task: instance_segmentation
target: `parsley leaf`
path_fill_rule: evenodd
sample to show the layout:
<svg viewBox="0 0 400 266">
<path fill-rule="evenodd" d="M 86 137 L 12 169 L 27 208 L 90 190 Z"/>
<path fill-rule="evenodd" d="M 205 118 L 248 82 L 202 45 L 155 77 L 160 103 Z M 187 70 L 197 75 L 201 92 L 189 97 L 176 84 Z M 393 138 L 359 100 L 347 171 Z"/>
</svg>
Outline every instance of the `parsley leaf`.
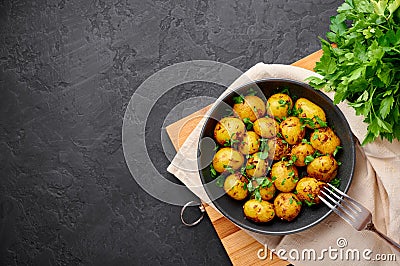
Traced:
<svg viewBox="0 0 400 266">
<path fill-rule="evenodd" d="M 313 161 L 314 159 L 315 158 L 311 155 L 309 155 L 305 157 L 304 163 L 307 165 Z"/>
<path fill-rule="evenodd" d="M 225 180 L 224 176 L 222 175 L 221 175 L 217 177 L 216 180 L 216 185 L 219 187 L 223 187 Z"/>
<path fill-rule="evenodd" d="M 230 174 L 234 174 L 235 172 L 233 168 L 231 166 L 227 165 L 223 165 L 224 169 L 230 173 Z"/>
<path fill-rule="evenodd" d="M 326 35 L 328 40 L 320 39 L 323 51 L 323 55 L 314 70 L 324 78 L 312 77 L 308 78 L 309 84 L 316 89 L 324 89 L 328 91 L 334 91 L 334 104 L 346 100 L 351 107 L 355 109 L 356 115 L 364 116 L 364 122 L 368 124 L 366 136 L 362 143 L 363 145 L 373 141 L 378 137 L 391 141 L 395 139 L 400 140 L 400 92 L 399 88 L 400 82 L 400 0 L 346 0 L 337 10 L 338 14 L 330 19 L 330 31 Z M 315 118 L 318 124 L 323 125 Z"/>
<path fill-rule="evenodd" d="M 341 182 L 341 180 L 337 177 L 336 177 L 329 183 L 332 185 L 336 187 L 337 188 L 340 186 Z"/>
<path fill-rule="evenodd" d="M 253 122 L 249 119 L 251 118 L 247 118 L 247 117 L 243 119 L 243 121 L 246 126 L 247 130 L 251 130 L 253 127 Z"/>
<path fill-rule="evenodd" d="M 333 151 L 333 156 L 337 156 L 336 155 L 339 151 L 339 150 L 343 148 L 340 146 L 336 146 L 334 153 Z"/>
<path fill-rule="evenodd" d="M 244 101 L 244 96 L 242 95 L 238 95 L 240 96 L 236 96 L 232 98 L 234 103 L 237 104 L 243 103 Z"/>
</svg>

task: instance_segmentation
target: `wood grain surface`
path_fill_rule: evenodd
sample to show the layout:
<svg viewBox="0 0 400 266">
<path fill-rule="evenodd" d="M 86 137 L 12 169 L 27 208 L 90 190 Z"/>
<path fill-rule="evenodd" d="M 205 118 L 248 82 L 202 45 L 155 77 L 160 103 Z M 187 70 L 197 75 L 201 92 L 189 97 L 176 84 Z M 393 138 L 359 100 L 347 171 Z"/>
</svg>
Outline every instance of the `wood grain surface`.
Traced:
<svg viewBox="0 0 400 266">
<path fill-rule="evenodd" d="M 209 206 L 206 206 L 206 211 L 233 265 L 271 265 L 278 266 L 291 264 L 288 262 L 280 259 L 276 256 L 273 256 L 272 261 L 269 257 L 265 260 L 260 260 L 257 255 L 258 250 L 264 247 L 252 237 L 232 223 L 222 215 Z M 167 133 L 171 140 L 176 150 L 178 150 L 209 109 L 212 106 L 208 106 L 166 127 Z M 292 65 L 304 68 L 313 71 L 315 64 L 319 60 L 322 55 L 322 49 L 316 52 L 292 64 Z"/>
</svg>

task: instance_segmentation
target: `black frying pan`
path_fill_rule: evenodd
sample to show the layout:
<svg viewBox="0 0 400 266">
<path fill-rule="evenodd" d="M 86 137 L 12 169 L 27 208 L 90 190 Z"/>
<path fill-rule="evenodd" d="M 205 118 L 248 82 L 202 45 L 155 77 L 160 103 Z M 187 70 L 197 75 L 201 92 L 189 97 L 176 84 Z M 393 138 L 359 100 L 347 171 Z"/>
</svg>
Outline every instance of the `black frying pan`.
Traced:
<svg viewBox="0 0 400 266">
<path fill-rule="evenodd" d="M 355 165 L 355 148 L 353 135 L 344 116 L 337 106 L 335 106 L 329 98 L 321 92 L 315 90 L 306 84 L 288 79 L 265 79 L 248 84 L 238 88 L 224 97 L 222 101 L 227 104 L 220 103 L 214 106 L 211 111 L 210 116 L 204 124 L 201 134 L 201 139 L 208 137 L 213 138 L 213 132 L 218 119 L 222 118 L 226 113 L 226 104 L 233 106 L 233 97 L 243 94 L 247 94 L 249 88 L 257 86 L 267 98 L 274 93 L 280 92 L 283 88 L 287 88 L 291 96 L 306 98 L 323 108 L 326 114 L 328 125 L 334 125 L 334 130 L 341 140 L 341 145 L 343 148 L 337 156 L 336 159 L 342 163 L 338 171 L 338 175 L 341 179 L 340 190 L 347 192 L 352 179 Z M 309 228 L 317 224 L 327 217 L 332 211 L 322 203 L 319 205 L 310 207 L 303 205 L 301 212 L 297 218 L 291 222 L 282 221 L 276 217 L 271 222 L 264 224 L 258 224 L 245 219 L 242 207 L 245 201 L 235 201 L 225 194 L 221 197 L 217 197 L 223 192 L 223 188 L 219 188 L 213 184 L 204 187 L 208 195 L 213 201 L 214 204 L 219 211 L 235 224 L 243 228 L 259 233 L 273 235 L 284 235 L 299 232 Z M 214 180 L 210 174 L 210 166 L 200 170 L 200 175 L 203 185 Z M 204 156 L 200 154 L 199 161 L 199 166 Z M 201 146 L 203 142 L 200 141 L 199 150 L 203 150 Z"/>
</svg>

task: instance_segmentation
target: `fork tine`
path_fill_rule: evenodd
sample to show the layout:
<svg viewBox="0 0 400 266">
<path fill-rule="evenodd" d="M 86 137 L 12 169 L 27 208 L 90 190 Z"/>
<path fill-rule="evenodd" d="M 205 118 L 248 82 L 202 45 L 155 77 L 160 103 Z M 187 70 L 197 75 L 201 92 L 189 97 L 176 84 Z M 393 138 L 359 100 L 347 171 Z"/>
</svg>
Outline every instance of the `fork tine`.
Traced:
<svg viewBox="0 0 400 266">
<path fill-rule="evenodd" d="M 344 208 L 339 202 L 335 200 L 324 191 L 321 190 L 320 192 L 326 197 L 333 202 L 336 207 L 335 209 L 338 209 L 338 211 L 342 212 L 341 213 L 346 215 L 349 216 L 350 219 L 354 221 L 355 219 L 354 215 L 357 213 L 349 213 L 349 211 Z M 339 209 L 340 208 L 340 211 Z"/>
<path fill-rule="evenodd" d="M 348 223 L 353 226 L 353 221 L 351 220 L 346 216 L 342 214 L 343 213 L 339 211 L 336 207 L 331 204 L 326 200 L 324 198 L 320 197 L 320 200 L 324 203 L 339 216 Z"/>
<path fill-rule="evenodd" d="M 332 191 L 330 190 L 325 186 L 322 188 L 324 189 L 332 195 L 337 199 L 340 200 L 336 202 L 340 203 L 343 207 L 349 208 L 348 209 L 351 211 L 356 214 L 357 213 L 361 212 L 361 209 L 356 206 L 353 207 L 351 202 L 349 202 L 345 201 L 349 199 L 345 198 L 342 198 Z M 358 210 L 354 209 L 357 208 Z"/>
<path fill-rule="evenodd" d="M 353 204 L 361 210 L 359 211 L 363 211 L 367 210 L 368 211 L 365 207 L 346 194 L 341 191 L 334 186 L 329 183 L 326 184 L 330 187 L 336 192 L 343 196 L 347 199 Z"/>
</svg>

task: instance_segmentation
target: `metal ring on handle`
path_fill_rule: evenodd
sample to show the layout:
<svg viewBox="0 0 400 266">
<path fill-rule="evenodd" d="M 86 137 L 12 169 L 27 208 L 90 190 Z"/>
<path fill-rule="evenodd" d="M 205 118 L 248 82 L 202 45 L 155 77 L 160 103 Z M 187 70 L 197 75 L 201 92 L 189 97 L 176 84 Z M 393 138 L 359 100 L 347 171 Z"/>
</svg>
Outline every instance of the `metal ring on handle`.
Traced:
<svg viewBox="0 0 400 266">
<path fill-rule="evenodd" d="M 203 205 L 200 203 L 194 201 L 190 201 L 183 206 L 181 210 L 180 217 L 183 224 L 189 227 L 195 226 L 196 225 L 201 222 L 204 217 L 205 213 L 205 209 Z M 198 205 L 199 205 L 199 208 L 202 214 L 201 215 L 197 220 L 192 223 L 188 223 L 184 220 L 183 216 L 184 212 L 185 211 L 187 207 L 195 206 Z"/>
</svg>

